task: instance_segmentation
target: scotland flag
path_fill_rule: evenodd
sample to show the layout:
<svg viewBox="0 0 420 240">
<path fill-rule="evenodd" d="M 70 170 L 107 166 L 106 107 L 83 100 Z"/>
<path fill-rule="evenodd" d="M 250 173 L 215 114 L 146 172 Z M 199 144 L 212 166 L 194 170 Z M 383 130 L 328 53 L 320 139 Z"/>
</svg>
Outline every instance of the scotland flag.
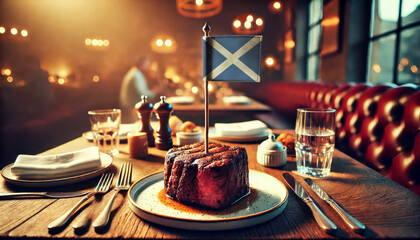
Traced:
<svg viewBox="0 0 420 240">
<path fill-rule="evenodd" d="M 215 36 L 209 37 L 205 36 L 203 39 L 203 81 L 210 81 L 253 82 L 260 82 L 261 51 L 262 36 Z"/>
</svg>

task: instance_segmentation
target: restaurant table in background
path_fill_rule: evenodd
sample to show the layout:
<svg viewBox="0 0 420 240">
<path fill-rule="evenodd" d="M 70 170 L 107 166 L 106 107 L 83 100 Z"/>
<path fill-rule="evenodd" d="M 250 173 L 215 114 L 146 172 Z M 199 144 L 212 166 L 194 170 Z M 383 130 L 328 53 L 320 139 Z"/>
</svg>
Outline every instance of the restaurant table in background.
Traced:
<svg viewBox="0 0 420 240">
<path fill-rule="evenodd" d="M 337 223 L 338 229 L 334 235 L 328 235 L 319 228 L 306 205 L 289 189 L 288 203 L 285 209 L 280 215 L 269 221 L 255 226 L 234 230 L 201 232 L 176 229 L 162 226 L 144 221 L 132 212 L 128 203 L 128 197 L 125 193 L 118 195 L 111 214 L 111 223 L 104 229 L 95 231 L 93 226 L 83 232 L 75 232 L 70 224 L 65 228 L 56 232 L 48 232 L 47 225 L 53 220 L 60 216 L 81 198 L 61 199 L 18 199 L 2 200 L 0 206 L 0 237 L 42 237 L 66 238 L 74 237 L 103 239 L 114 238 L 148 238 L 171 239 L 175 238 L 198 239 L 241 238 L 245 239 L 256 238 L 328 238 L 332 237 L 345 238 L 420 238 L 420 196 L 417 195 L 339 151 L 335 149 L 331 175 L 325 178 L 314 179 L 333 199 L 352 215 L 365 224 L 367 229 L 360 235 L 353 232 L 327 203 L 321 201 L 314 192 L 308 191 L 327 216 Z M 114 157 L 113 167 L 109 170 L 116 173 L 123 163 L 130 162 L 134 163 L 133 176 L 133 182 L 152 173 L 163 170 L 164 157 L 167 152 L 153 148 L 149 148 L 149 155 L 146 160 L 129 159 L 127 144 L 120 144 L 120 153 Z M 295 157 L 289 155 L 287 165 L 281 168 L 268 168 L 258 164 L 256 158 L 257 147 L 259 143 L 223 143 L 229 145 L 238 145 L 246 148 L 249 160 L 249 168 L 269 174 L 283 182 L 281 175 L 284 171 L 296 171 Z M 81 137 L 48 151 L 42 154 L 53 154 L 71 151 L 94 145 Z M 50 191 L 93 190 L 99 178 L 95 178 L 81 183 L 67 186 L 49 188 Z M 97 216 L 112 194 L 110 192 L 103 197 L 92 202 L 88 208 L 93 210 L 93 216 Z M 7 192 L 28 191 L 29 189 L 8 184 L 1 177 L 0 182 L 0 192 Z M 276 135 L 282 132 L 294 132 L 291 130 L 275 130 Z M 298 176 L 299 182 L 303 183 L 303 178 Z M 82 214 L 78 214 L 73 221 L 78 219 Z M 304 185 L 307 190 L 310 188 Z"/>
<path fill-rule="evenodd" d="M 272 109 L 268 106 L 262 103 L 252 99 L 248 98 L 249 101 L 247 103 L 239 104 L 227 103 L 222 100 L 224 99 L 217 98 L 214 102 L 210 102 L 209 106 L 210 116 L 210 125 L 214 125 L 214 123 L 221 122 L 225 123 L 232 122 L 237 122 L 251 120 L 255 119 L 255 114 L 263 114 L 270 113 Z M 177 115 L 179 117 L 184 121 L 192 121 L 198 125 L 204 125 L 204 103 L 195 100 L 192 104 L 172 104 L 174 109 L 173 115 Z"/>
</svg>

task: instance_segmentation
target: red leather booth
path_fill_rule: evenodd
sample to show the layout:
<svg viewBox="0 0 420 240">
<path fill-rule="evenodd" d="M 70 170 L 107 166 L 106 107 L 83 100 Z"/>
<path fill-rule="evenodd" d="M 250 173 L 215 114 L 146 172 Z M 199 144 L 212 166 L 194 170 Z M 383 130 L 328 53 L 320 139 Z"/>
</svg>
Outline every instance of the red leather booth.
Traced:
<svg viewBox="0 0 420 240">
<path fill-rule="evenodd" d="M 272 82 L 261 84 L 253 97 L 273 107 L 278 113 L 296 117 L 296 109 L 300 107 L 325 108 L 336 108 L 336 147 L 386 176 L 415 192 L 420 194 L 420 89 L 418 85 L 411 84 L 402 86 L 391 85 L 371 85 L 358 83 L 328 84 L 316 82 Z"/>
</svg>

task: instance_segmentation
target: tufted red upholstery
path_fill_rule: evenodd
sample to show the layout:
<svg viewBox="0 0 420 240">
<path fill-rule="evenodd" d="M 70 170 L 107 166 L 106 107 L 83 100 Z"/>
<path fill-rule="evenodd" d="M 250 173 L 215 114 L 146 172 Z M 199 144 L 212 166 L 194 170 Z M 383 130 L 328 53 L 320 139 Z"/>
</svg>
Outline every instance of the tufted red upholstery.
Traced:
<svg viewBox="0 0 420 240">
<path fill-rule="evenodd" d="M 313 82 L 273 82 L 262 84 L 254 97 L 261 101 L 269 104 L 277 110 L 286 114 L 296 114 L 296 109 L 300 107 L 327 108 L 336 108 L 336 147 L 404 186 L 420 194 L 420 88 L 416 85 L 399 86 L 391 85 L 382 85 L 374 86 L 366 84 L 347 83 L 343 84 L 329 84 Z"/>
</svg>

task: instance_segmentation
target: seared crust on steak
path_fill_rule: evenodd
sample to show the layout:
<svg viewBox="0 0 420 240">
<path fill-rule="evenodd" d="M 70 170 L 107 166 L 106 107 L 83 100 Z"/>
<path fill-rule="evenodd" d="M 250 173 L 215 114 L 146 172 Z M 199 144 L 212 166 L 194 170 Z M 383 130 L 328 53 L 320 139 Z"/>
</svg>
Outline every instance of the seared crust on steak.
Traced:
<svg viewBox="0 0 420 240">
<path fill-rule="evenodd" d="M 245 149 L 241 147 L 231 147 L 215 143 L 209 143 L 209 153 L 205 153 L 203 143 L 197 143 L 185 146 L 169 150 L 165 158 L 164 173 L 164 185 L 167 195 L 172 198 L 184 203 L 214 208 L 223 208 L 229 206 L 236 201 L 249 193 L 249 175 L 247 154 Z"/>
</svg>

